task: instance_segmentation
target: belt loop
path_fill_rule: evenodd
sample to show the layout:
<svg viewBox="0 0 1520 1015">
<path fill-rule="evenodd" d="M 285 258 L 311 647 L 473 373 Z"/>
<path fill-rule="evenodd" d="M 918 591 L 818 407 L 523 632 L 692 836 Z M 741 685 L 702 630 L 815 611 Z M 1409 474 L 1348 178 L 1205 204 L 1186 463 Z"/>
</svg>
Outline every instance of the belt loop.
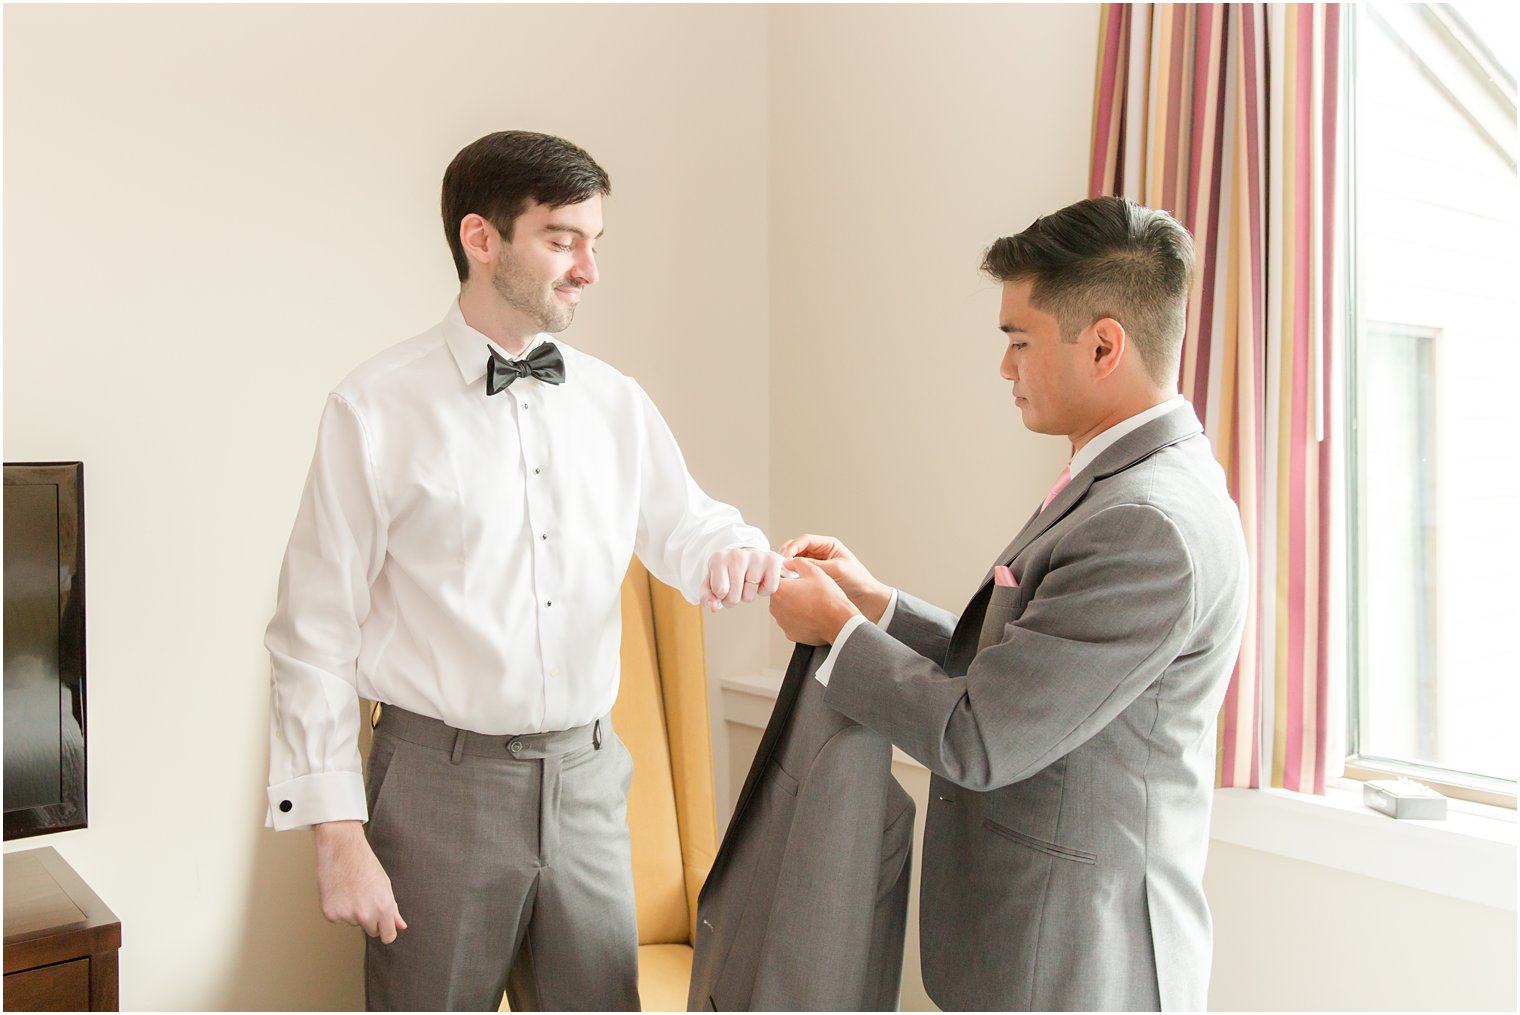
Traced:
<svg viewBox="0 0 1520 1015">
<path fill-rule="evenodd" d="M 593 731 L 593 741 L 594 749 L 599 750 L 601 749 L 602 742 L 599 718 L 595 723 Z"/>
<path fill-rule="evenodd" d="M 456 765 L 460 764 L 463 754 L 466 737 L 466 731 L 462 729 L 456 731 L 456 735 L 451 757 L 452 764 Z"/>
</svg>

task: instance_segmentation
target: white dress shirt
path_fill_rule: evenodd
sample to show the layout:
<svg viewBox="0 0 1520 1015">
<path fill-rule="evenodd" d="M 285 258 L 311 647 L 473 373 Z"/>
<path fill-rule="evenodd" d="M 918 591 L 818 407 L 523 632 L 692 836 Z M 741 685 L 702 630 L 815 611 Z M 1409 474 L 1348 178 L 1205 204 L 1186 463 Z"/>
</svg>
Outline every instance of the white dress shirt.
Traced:
<svg viewBox="0 0 1520 1015">
<path fill-rule="evenodd" d="M 1184 402 L 1183 396 L 1178 394 L 1167 401 L 1121 421 L 1090 439 L 1071 459 L 1068 466 L 1070 479 L 1074 479 L 1105 450 L 1127 434 L 1181 406 Z M 862 615 L 851 617 L 842 628 L 828 657 L 815 673 L 816 678 L 826 686 L 831 675 L 834 661 L 848 637 L 857 627 L 866 622 Z M 898 594 L 894 588 L 887 610 L 877 624 L 885 629 L 895 609 Z"/>
<path fill-rule="evenodd" d="M 652 573 L 696 603 L 705 584 L 710 554 L 735 546 L 770 546 L 731 506 L 710 499 L 690 477 L 673 435 L 641 387 L 616 369 L 559 341 L 567 378 L 560 386 L 525 377 L 493 397 L 484 393 L 489 340 L 466 323 L 456 301 L 441 324 L 372 358 L 349 375 L 327 399 L 313 460 L 280 576 L 278 606 L 265 635 L 272 662 L 270 824 L 281 829 L 368 816 L 357 744 L 360 723 L 354 693 L 489 736 L 562 730 L 588 723 L 611 710 L 619 685 L 620 584 L 635 552 Z"/>
</svg>

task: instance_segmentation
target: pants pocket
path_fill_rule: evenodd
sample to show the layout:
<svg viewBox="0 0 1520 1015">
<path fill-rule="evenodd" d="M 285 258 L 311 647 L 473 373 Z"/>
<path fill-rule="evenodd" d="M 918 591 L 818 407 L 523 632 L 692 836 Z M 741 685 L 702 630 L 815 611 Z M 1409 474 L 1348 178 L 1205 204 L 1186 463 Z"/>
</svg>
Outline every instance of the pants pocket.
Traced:
<svg viewBox="0 0 1520 1015">
<path fill-rule="evenodd" d="M 398 743 L 393 737 L 377 731 L 373 739 L 366 767 L 365 778 L 366 800 L 369 823 L 374 821 L 383 796 L 383 789 L 394 767 Z"/>
</svg>

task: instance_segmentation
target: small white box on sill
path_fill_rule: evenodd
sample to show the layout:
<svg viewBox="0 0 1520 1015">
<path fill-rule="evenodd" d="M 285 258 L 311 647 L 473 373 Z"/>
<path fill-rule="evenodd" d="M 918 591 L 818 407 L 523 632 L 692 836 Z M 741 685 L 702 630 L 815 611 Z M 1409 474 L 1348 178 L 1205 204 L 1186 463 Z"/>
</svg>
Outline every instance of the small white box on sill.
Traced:
<svg viewBox="0 0 1520 1015">
<path fill-rule="evenodd" d="M 1365 805 L 1391 817 L 1402 819 L 1444 820 L 1447 812 L 1447 798 L 1431 788 L 1413 780 L 1402 777 L 1398 779 L 1374 780 L 1365 782 L 1363 796 Z"/>
</svg>

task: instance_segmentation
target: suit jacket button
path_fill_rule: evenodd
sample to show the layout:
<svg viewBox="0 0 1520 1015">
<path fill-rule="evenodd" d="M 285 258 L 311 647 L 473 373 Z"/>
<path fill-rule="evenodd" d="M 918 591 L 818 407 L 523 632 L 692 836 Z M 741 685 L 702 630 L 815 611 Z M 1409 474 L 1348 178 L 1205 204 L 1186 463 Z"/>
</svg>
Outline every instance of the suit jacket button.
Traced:
<svg viewBox="0 0 1520 1015">
<path fill-rule="evenodd" d="M 287 813 L 291 811 L 293 807 L 293 802 L 287 799 L 280 802 L 279 806 L 280 812 Z"/>
</svg>

